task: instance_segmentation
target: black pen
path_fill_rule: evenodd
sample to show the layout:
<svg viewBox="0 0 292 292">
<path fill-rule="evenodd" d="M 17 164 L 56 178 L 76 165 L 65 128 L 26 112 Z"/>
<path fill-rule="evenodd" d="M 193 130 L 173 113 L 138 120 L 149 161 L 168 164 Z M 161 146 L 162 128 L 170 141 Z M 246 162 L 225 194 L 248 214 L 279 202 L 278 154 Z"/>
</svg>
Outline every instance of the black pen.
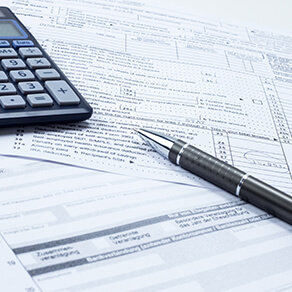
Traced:
<svg viewBox="0 0 292 292">
<path fill-rule="evenodd" d="M 231 193 L 277 217 L 292 225 L 292 196 L 289 195 L 228 164 L 212 156 L 181 140 L 159 133 L 142 129 L 135 129 L 147 143 L 153 147 L 158 153 L 167 158 L 172 162 L 210 182 Z"/>
</svg>

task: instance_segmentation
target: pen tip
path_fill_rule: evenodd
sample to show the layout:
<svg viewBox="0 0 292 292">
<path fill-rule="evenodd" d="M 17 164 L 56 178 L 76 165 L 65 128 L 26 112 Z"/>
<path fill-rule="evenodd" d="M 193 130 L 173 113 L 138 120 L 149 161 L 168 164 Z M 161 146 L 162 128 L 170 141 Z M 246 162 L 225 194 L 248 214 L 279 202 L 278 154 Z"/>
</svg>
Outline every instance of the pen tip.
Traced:
<svg viewBox="0 0 292 292">
<path fill-rule="evenodd" d="M 138 132 L 136 133 L 141 133 L 140 129 L 138 128 L 134 128 L 134 131 Z"/>
</svg>

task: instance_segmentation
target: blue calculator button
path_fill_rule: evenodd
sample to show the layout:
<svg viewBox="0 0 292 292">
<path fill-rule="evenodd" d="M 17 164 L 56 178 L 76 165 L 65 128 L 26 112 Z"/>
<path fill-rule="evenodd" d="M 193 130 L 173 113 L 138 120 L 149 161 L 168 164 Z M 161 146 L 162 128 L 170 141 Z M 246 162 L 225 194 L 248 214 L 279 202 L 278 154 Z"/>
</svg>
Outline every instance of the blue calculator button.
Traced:
<svg viewBox="0 0 292 292">
<path fill-rule="evenodd" d="M 12 43 L 13 47 L 16 48 L 25 47 L 29 47 L 34 46 L 34 45 L 33 41 L 29 40 L 14 40 Z"/>
<path fill-rule="evenodd" d="M 10 43 L 9 42 L 5 40 L 1 40 L 0 43 L 0 47 L 2 48 L 6 47 L 10 47 Z"/>
</svg>

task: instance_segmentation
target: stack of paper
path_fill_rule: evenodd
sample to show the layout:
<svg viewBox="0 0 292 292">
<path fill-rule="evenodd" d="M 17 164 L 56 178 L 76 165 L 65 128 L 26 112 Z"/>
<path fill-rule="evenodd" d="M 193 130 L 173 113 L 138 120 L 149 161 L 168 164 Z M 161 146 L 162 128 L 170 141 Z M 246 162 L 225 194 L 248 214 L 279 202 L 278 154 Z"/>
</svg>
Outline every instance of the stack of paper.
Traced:
<svg viewBox="0 0 292 292">
<path fill-rule="evenodd" d="M 2 5 L 9 6 L 29 29 L 94 108 L 94 115 L 90 120 L 76 124 L 35 126 L 1 129 L 0 154 L 35 158 L 31 160 L 2 157 L 0 182 L 0 268 L 3 291 L 246 291 L 276 291 L 292 289 L 292 239 L 291 226 L 186 172 L 161 157 L 143 142 L 133 129 L 139 127 L 152 129 L 184 139 L 213 155 L 291 194 L 292 124 L 291 96 L 292 92 L 291 55 L 292 37 L 160 8 L 142 1 L 38 0 L 17 1 L 5 0 Z M 45 160 L 58 163 L 36 161 Z"/>
</svg>

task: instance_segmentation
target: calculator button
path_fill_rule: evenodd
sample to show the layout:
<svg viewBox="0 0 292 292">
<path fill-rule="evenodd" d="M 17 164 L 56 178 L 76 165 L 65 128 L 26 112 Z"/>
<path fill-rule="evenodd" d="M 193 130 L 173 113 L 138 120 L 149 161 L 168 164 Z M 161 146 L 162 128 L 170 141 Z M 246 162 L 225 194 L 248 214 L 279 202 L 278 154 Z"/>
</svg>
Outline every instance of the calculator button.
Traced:
<svg viewBox="0 0 292 292">
<path fill-rule="evenodd" d="M 18 57 L 17 52 L 12 48 L 0 48 L 0 59 L 6 58 L 17 57 Z"/>
<path fill-rule="evenodd" d="M 2 71 L 0 71 L 0 82 L 4 82 L 8 81 L 8 78 L 6 74 Z"/>
<path fill-rule="evenodd" d="M 51 97 L 47 94 L 45 93 L 43 94 L 30 94 L 27 96 L 27 100 L 32 107 L 46 107 L 51 106 L 53 105 L 53 101 Z"/>
<path fill-rule="evenodd" d="M 15 48 L 26 47 L 30 47 L 34 46 L 34 45 L 33 41 L 29 40 L 14 40 L 12 43 L 13 47 Z"/>
<path fill-rule="evenodd" d="M 38 79 L 42 81 L 45 80 L 59 79 L 60 78 L 60 74 L 54 69 L 39 69 L 35 71 L 35 75 L 39 78 Z"/>
<path fill-rule="evenodd" d="M 19 53 L 22 58 L 35 57 L 41 57 L 43 55 L 40 49 L 35 47 L 32 47 L 28 48 L 21 48 L 19 49 Z"/>
<path fill-rule="evenodd" d="M 21 69 L 26 68 L 26 65 L 23 60 L 19 59 L 3 59 L 1 62 L 1 63 L 5 70 L 17 69 Z"/>
<path fill-rule="evenodd" d="M 51 66 L 50 62 L 45 58 L 28 58 L 27 61 L 28 66 L 32 69 L 46 68 L 50 68 Z"/>
<path fill-rule="evenodd" d="M 5 40 L 1 40 L 0 43 L 0 48 L 9 47 L 10 47 L 10 43 L 9 42 Z"/>
<path fill-rule="evenodd" d="M 10 76 L 14 82 L 26 81 L 30 80 L 34 80 L 35 78 L 34 74 L 31 71 L 27 70 L 12 70 L 14 71 L 10 71 Z"/>
<path fill-rule="evenodd" d="M 31 81 L 33 82 L 20 82 L 18 85 L 19 88 L 22 93 L 25 94 L 41 92 L 45 91 L 44 90 L 44 89 L 40 83 L 35 81 Z M 0 85 L 1 87 L 1 83 Z"/>
<path fill-rule="evenodd" d="M 57 102 L 60 105 L 75 105 L 80 103 L 80 99 L 79 98 L 72 89 L 66 82 L 62 80 L 57 80 L 59 81 L 46 81 L 45 83 L 45 87 Z"/>
<path fill-rule="evenodd" d="M 26 104 L 23 98 L 19 95 L 10 95 L 8 96 L 1 96 L 0 99 L 1 106 L 5 109 L 10 109 L 23 108 L 27 105 Z"/>
<path fill-rule="evenodd" d="M 0 83 L 0 95 L 7 94 L 14 94 L 16 93 L 16 89 L 12 83 Z"/>
</svg>

